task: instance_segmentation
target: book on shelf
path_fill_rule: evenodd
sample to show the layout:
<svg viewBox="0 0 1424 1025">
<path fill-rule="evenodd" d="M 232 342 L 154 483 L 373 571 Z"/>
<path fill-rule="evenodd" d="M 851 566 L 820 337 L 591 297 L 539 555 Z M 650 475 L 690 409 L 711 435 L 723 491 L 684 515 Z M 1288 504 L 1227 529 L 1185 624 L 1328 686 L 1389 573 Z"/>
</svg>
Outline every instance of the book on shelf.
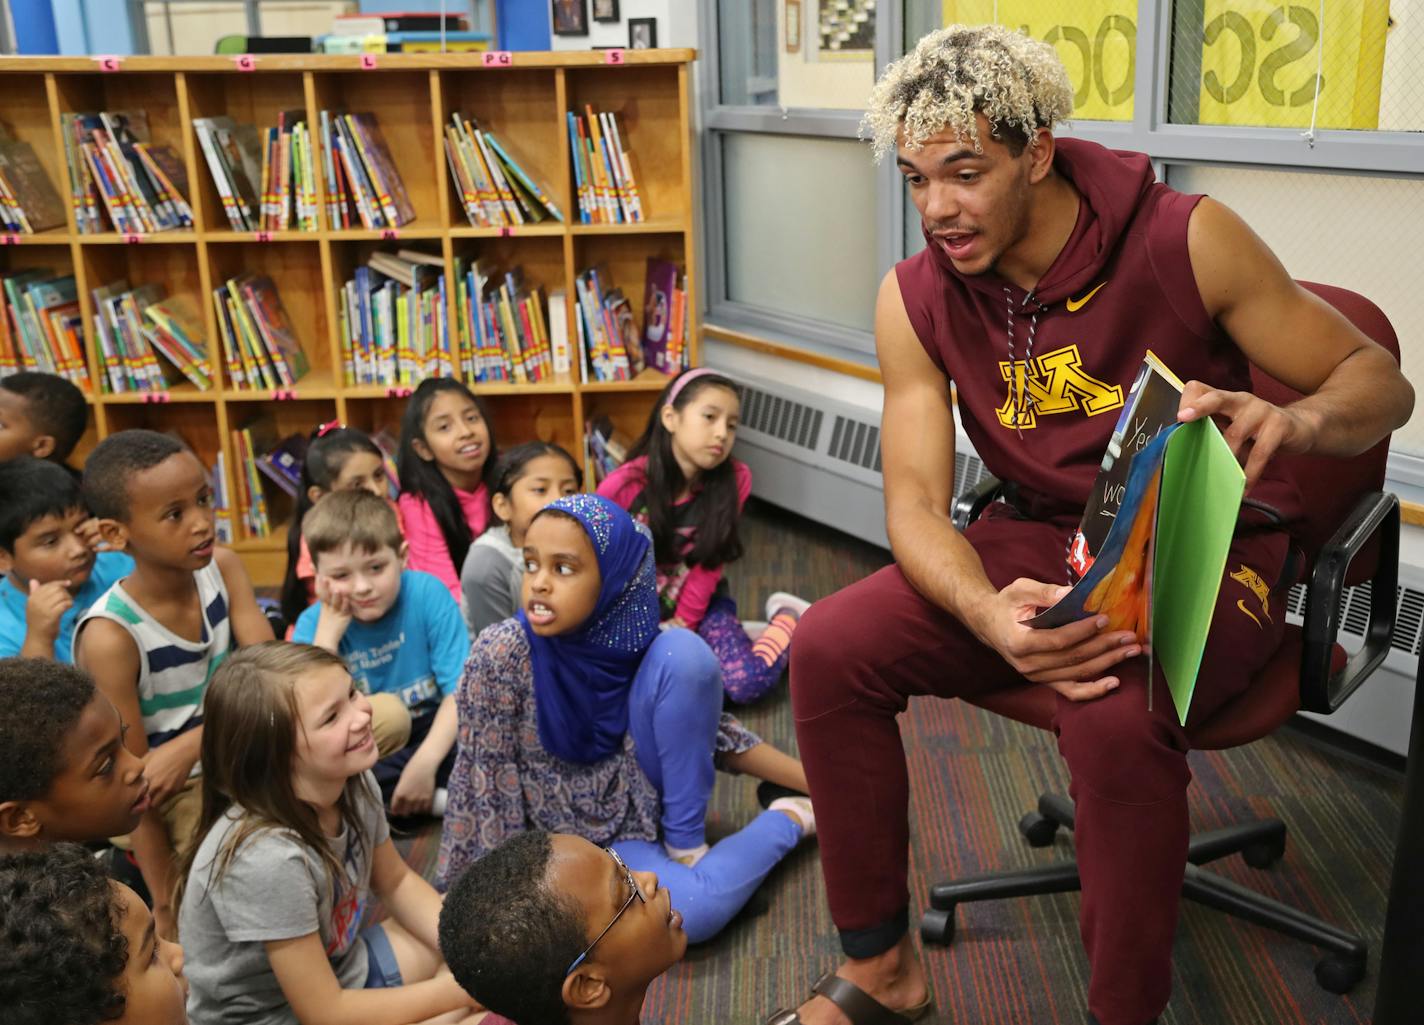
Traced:
<svg viewBox="0 0 1424 1025">
<path fill-rule="evenodd" d="M 585 435 L 585 448 L 593 478 L 592 484 L 596 487 L 606 477 L 625 462 L 634 441 L 615 427 L 607 415 L 600 414 L 591 418 L 586 424 Z"/>
<path fill-rule="evenodd" d="M 213 291 L 213 300 L 225 364 L 234 390 L 256 390 L 288 388 L 308 372 L 309 366 L 275 285 L 266 275 L 243 274 L 226 281 Z"/>
<path fill-rule="evenodd" d="M 1237 522 L 1245 487 L 1245 472 L 1210 417 L 1184 424 L 1176 420 L 1183 383 L 1150 350 L 1133 384 L 1106 451 L 1080 524 L 1070 543 L 1067 563 L 1076 580 L 1071 590 L 1054 605 L 1026 622 L 1033 628 L 1054 628 L 1094 615 L 1107 615 L 1110 630 L 1131 631 L 1161 669 L 1180 722 L 1185 724 Z"/>
<path fill-rule="evenodd" d="M 269 231 L 298 230 L 311 232 L 319 230 L 315 153 L 310 130 L 304 112 L 297 110 L 279 111 L 276 125 L 262 132 L 262 154 L 259 210 L 257 230 Z"/>
<path fill-rule="evenodd" d="M 497 227 L 533 223 L 552 217 L 561 224 L 564 220 L 562 212 L 546 190 L 532 177 L 490 130 L 481 128 L 476 120 L 453 111 L 450 124 L 445 127 L 445 150 L 451 173 L 451 181 L 461 200 L 461 205 L 470 224 L 476 227 Z"/>
<path fill-rule="evenodd" d="M 338 333 L 341 346 L 344 380 L 349 385 L 413 385 L 428 377 L 452 376 L 459 362 L 451 343 L 447 309 L 447 284 L 441 257 L 413 249 L 402 249 L 397 253 L 377 252 L 342 286 L 338 308 Z"/>
<path fill-rule="evenodd" d="M 637 185 L 624 138 L 625 132 L 617 114 L 613 112 L 595 112 L 591 105 L 585 105 L 585 116 L 581 118 L 571 110 L 566 116 L 581 223 L 637 223 L 645 220 L 640 190 Z"/>
<path fill-rule="evenodd" d="M 213 469 L 209 476 L 209 482 L 213 492 L 213 505 L 215 517 L 215 537 L 218 543 L 231 545 L 234 539 L 231 501 L 224 452 L 218 451 Z"/>
<path fill-rule="evenodd" d="M 361 227 L 367 229 L 395 228 L 415 220 L 415 212 L 375 116 L 370 113 L 349 113 L 337 110 L 322 110 L 319 116 L 323 172 L 327 178 L 328 216 L 333 228 Z"/>
<path fill-rule="evenodd" d="M 151 284 L 132 289 L 126 280 L 119 280 L 91 290 L 96 338 L 105 373 L 100 382 L 107 393 L 163 392 L 185 379 L 202 392 L 213 388 L 213 375 L 196 310 L 186 297 L 165 297 L 163 286 Z"/>
<path fill-rule="evenodd" d="M 510 381 L 520 383 L 538 383 L 549 379 L 555 374 L 554 345 L 550 332 L 551 304 L 542 287 L 528 283 L 521 266 L 503 273 L 488 257 L 467 264 L 462 258 L 456 261 L 457 287 L 456 291 L 457 329 L 462 372 L 466 379 L 478 382 Z M 560 292 L 559 305 L 565 302 Z"/>
<path fill-rule="evenodd" d="M 192 227 L 192 209 L 179 185 L 184 177 L 176 172 L 182 162 L 170 147 L 152 145 L 145 112 L 132 110 L 61 114 L 61 126 L 73 206 L 79 233 L 92 234 L 109 230 L 125 234 L 146 234 Z"/>
<path fill-rule="evenodd" d="M 673 377 L 685 367 L 687 353 L 688 313 L 686 278 L 675 265 L 665 260 L 648 258 L 645 281 L 644 314 L 641 343 L 645 364 Z"/>
<path fill-rule="evenodd" d="M 4 315 L 0 317 L 0 377 L 19 371 L 39 371 L 64 377 L 87 393 L 93 393 L 86 358 L 83 324 L 79 309 L 76 281 L 73 275 L 55 275 L 48 269 L 30 269 L 11 273 L 0 273 L 0 289 L 3 293 Z"/>
<path fill-rule="evenodd" d="M 257 127 L 238 123 L 228 116 L 193 118 L 193 123 L 203 155 L 229 224 L 234 231 L 261 231 L 263 210 L 261 184 L 262 143 Z"/>
<path fill-rule="evenodd" d="M 361 36 L 391 32 L 429 31 L 439 33 L 442 28 L 451 32 L 468 30 L 469 25 L 467 16 L 459 13 L 417 12 L 371 12 L 335 15 L 332 22 L 332 34 L 340 36 Z"/>
<path fill-rule="evenodd" d="M 257 462 L 258 457 L 276 445 L 276 429 L 270 416 L 262 415 L 231 431 L 232 450 L 234 455 L 236 516 L 248 538 L 265 538 L 270 536 L 272 522 Z"/>
<path fill-rule="evenodd" d="M 65 209 L 63 201 L 43 168 L 33 147 L 28 142 L 16 139 L 4 125 L 0 123 L 0 229 L 8 233 L 31 234 L 65 226 Z"/>
<path fill-rule="evenodd" d="M 620 289 L 613 286 L 607 268 L 594 266 L 576 277 L 578 325 L 581 349 L 587 364 L 587 375 L 596 381 L 628 380 L 645 368 L 641 333 L 636 322 L 631 305 Z"/>
</svg>

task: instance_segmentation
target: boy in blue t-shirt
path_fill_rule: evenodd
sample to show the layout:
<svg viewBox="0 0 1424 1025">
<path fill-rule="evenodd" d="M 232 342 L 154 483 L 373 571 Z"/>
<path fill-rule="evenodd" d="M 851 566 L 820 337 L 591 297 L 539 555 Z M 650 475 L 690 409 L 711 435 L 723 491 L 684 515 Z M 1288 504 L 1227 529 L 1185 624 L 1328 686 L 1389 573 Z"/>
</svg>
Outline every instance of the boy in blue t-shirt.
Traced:
<svg viewBox="0 0 1424 1025">
<path fill-rule="evenodd" d="M 89 540 L 95 536 L 85 528 L 91 521 L 81 499 L 79 483 L 68 469 L 54 462 L 29 456 L 21 456 L 0 464 L 0 610 L 0 658 L 20 656 L 72 663 L 72 638 L 75 624 L 107 589 L 134 569 L 129 555 L 115 551 L 95 552 Z"/>
<path fill-rule="evenodd" d="M 403 749 L 380 760 L 373 770 L 393 815 L 443 814 L 444 792 L 453 764 L 458 721 L 454 697 L 470 644 L 465 620 L 444 584 L 429 574 L 404 569 L 406 548 L 395 513 L 383 499 L 362 490 L 325 495 L 305 517 L 301 528 L 315 567 L 318 601 L 298 618 L 291 640 L 315 644 L 343 656 L 357 686 L 369 694 L 397 694 L 411 713 L 410 743 Z"/>
</svg>

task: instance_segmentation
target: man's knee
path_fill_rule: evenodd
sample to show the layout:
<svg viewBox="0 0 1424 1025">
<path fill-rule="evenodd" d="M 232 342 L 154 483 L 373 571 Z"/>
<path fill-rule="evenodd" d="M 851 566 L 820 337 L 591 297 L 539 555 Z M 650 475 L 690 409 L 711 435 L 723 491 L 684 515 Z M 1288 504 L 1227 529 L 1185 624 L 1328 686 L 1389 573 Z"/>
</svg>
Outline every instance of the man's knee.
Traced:
<svg viewBox="0 0 1424 1025">
<path fill-rule="evenodd" d="M 1100 797 L 1125 803 L 1147 803 L 1169 798 L 1183 790 L 1190 780 L 1183 732 L 1170 722 L 1171 710 L 1160 708 L 1149 712 L 1144 688 L 1125 685 L 1101 698 L 1082 702 L 1062 702 L 1054 723 L 1060 752 L 1068 763 L 1075 786 L 1086 786 Z"/>
</svg>

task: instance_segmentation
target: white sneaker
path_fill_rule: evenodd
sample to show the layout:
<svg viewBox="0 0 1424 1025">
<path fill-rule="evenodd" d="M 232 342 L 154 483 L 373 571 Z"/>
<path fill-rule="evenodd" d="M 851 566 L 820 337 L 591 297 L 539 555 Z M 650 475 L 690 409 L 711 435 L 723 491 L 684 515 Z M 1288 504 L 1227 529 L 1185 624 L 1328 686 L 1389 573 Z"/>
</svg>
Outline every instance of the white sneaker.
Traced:
<svg viewBox="0 0 1424 1025">
<path fill-rule="evenodd" d="M 788 609 L 795 612 L 797 616 L 803 615 L 812 603 L 798 596 L 785 592 L 778 591 L 771 594 L 767 600 L 765 607 L 765 614 L 768 622 L 773 619 L 777 611 L 784 609 Z"/>
<path fill-rule="evenodd" d="M 809 797 L 783 797 L 772 801 L 767 810 L 788 813 L 800 824 L 803 840 L 816 835 L 816 821 L 813 806 Z"/>
<path fill-rule="evenodd" d="M 764 633 L 769 624 L 767 621 L 746 620 L 742 620 L 740 624 L 750 640 L 754 642 Z"/>
</svg>

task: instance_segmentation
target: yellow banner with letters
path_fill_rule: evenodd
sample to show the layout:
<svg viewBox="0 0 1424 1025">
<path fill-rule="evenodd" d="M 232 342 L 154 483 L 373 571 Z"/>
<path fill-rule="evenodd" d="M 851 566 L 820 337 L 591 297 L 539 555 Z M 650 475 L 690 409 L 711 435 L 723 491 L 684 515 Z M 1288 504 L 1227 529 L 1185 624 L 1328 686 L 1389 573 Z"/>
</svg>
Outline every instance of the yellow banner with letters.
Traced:
<svg viewBox="0 0 1424 1025">
<path fill-rule="evenodd" d="M 1309 127 L 1316 98 L 1317 69 L 1321 80 L 1315 125 L 1319 128 L 1377 129 L 1389 9 L 1389 0 L 1282 3 L 1269 0 L 1206 0 L 1203 20 L 1202 77 L 1197 123 L 1278 127 Z"/>
<path fill-rule="evenodd" d="M 1285 3 L 1269 0 L 1203 0 L 1202 23 L 1175 26 L 1201 40 L 1199 110 L 1182 112 L 1174 102 L 1171 120 L 1193 123 L 1306 128 L 1310 123 L 1317 65 L 1323 67 L 1317 127 L 1371 129 L 1377 127 L 1389 0 L 1327 0 L 1323 27 L 1319 22 L 1320 0 Z M 1062 59 L 1074 88 L 1075 118 L 1087 120 L 1129 120 L 1133 117 L 1137 0 L 942 0 L 943 23 L 982 24 L 996 21 L 1053 44 Z M 1174 47 L 1174 61 L 1184 61 L 1181 41 Z"/>
<path fill-rule="evenodd" d="M 1127 121 L 1133 117 L 1137 0 L 990 0 L 943 0 L 943 23 L 985 24 L 996 21 L 1053 44 L 1063 61 L 1074 88 L 1074 118 Z"/>
</svg>

